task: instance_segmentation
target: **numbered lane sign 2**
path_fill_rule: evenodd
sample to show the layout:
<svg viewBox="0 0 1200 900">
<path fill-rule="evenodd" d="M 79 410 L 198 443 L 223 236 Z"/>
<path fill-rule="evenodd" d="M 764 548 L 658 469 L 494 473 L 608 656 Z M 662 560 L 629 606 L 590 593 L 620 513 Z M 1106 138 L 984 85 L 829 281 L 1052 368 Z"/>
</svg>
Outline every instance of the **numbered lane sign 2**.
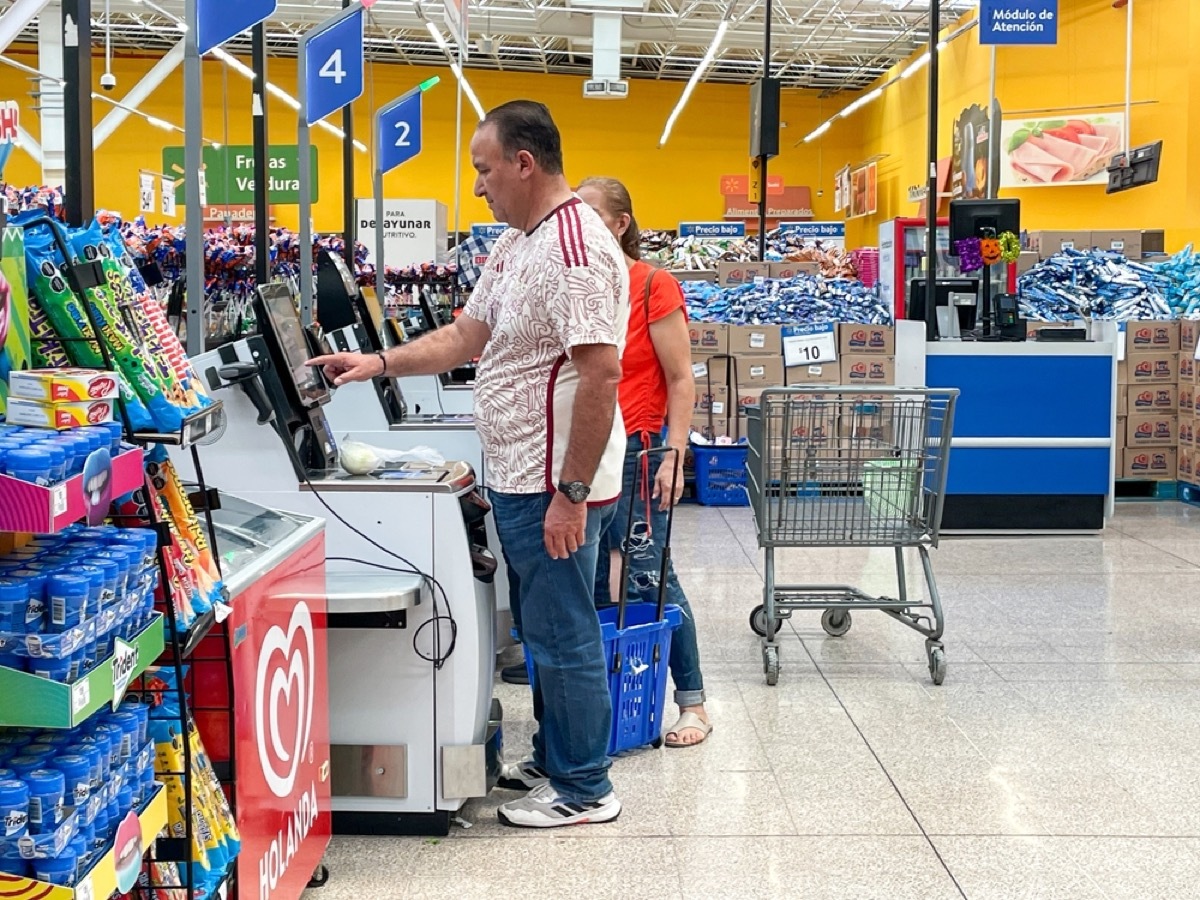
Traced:
<svg viewBox="0 0 1200 900">
<path fill-rule="evenodd" d="M 422 91 L 416 90 L 380 110 L 378 117 L 378 128 L 380 171 L 386 173 L 417 156 L 422 150 Z"/>
<path fill-rule="evenodd" d="M 364 47 L 363 36 L 364 10 L 358 6 L 348 14 L 337 17 L 329 25 L 319 26 L 311 36 L 306 36 L 304 48 L 307 113 L 307 124 L 312 125 L 362 96 L 364 85 Z"/>
</svg>

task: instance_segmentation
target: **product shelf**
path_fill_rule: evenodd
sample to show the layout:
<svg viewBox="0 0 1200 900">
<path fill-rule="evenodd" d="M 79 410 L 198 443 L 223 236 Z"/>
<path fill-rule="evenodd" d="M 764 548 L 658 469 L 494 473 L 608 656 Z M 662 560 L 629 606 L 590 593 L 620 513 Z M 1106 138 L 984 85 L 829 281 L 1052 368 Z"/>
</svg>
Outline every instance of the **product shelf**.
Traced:
<svg viewBox="0 0 1200 900">
<path fill-rule="evenodd" d="M 0 475 L 0 532 L 51 533 L 56 532 L 87 515 L 89 508 L 84 487 L 84 478 L 82 474 L 55 485 L 44 487 L 15 479 L 5 475 Z M 145 481 L 142 450 L 129 449 L 112 459 L 110 496 L 115 497 L 135 490 L 143 486 Z"/>
<path fill-rule="evenodd" d="M 79 881 L 75 887 L 61 886 L 0 873 L 0 896 L 10 900 L 105 900 L 117 891 L 117 862 L 118 848 L 114 845 Z M 155 794 L 138 816 L 141 832 L 141 849 L 149 848 L 167 824 L 167 803 L 164 785 L 160 785 Z M 138 869 L 142 867 L 143 852 L 136 853 Z"/>
<path fill-rule="evenodd" d="M 128 676 L 121 672 L 118 678 L 114 673 L 114 657 L 107 659 L 86 676 L 72 684 L 64 684 L 6 667 L 0 667 L 0 721 L 6 727 L 66 729 L 80 725 L 104 706 L 112 703 L 116 693 L 123 690 L 156 661 L 164 649 L 164 622 L 161 614 L 156 614 L 151 622 L 130 644 L 137 652 Z M 0 890 L 0 898 L 10 896 Z"/>
</svg>

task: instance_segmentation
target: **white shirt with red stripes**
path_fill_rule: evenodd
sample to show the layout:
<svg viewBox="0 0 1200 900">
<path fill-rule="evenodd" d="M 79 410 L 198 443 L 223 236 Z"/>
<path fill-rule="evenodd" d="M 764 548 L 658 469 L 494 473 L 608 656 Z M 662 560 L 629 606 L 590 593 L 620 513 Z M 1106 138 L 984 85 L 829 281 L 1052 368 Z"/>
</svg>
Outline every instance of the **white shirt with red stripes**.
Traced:
<svg viewBox="0 0 1200 900">
<path fill-rule="evenodd" d="M 628 321 L 628 271 L 621 249 L 598 215 L 574 195 L 528 233 L 509 228 L 497 241 L 464 313 L 488 325 L 492 335 L 478 364 L 473 406 L 488 470 L 488 487 L 505 493 L 530 494 L 557 489 L 574 416 L 587 413 L 574 407 L 579 377 L 570 357 L 573 348 L 585 345 L 614 345 L 622 353 Z M 589 505 L 611 502 L 619 496 L 626 437 L 618 408 L 609 441 L 593 482 Z"/>
</svg>

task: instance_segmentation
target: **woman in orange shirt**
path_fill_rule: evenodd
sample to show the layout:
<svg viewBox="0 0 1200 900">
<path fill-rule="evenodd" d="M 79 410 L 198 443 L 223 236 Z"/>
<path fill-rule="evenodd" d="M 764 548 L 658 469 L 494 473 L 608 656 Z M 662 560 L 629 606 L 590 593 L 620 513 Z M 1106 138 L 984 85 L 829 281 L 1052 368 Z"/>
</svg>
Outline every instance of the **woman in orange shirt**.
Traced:
<svg viewBox="0 0 1200 900">
<path fill-rule="evenodd" d="M 679 501 L 683 487 L 683 460 L 695 397 L 685 303 L 681 288 L 673 276 L 640 260 L 640 233 L 633 215 L 630 194 L 621 182 L 608 178 L 589 178 L 580 185 L 578 195 L 598 213 L 620 243 L 630 270 L 630 321 L 623 358 L 619 400 L 628 438 L 622 497 L 608 532 L 603 537 L 597 575 L 597 602 L 616 602 L 615 584 L 623 551 L 629 558 L 631 602 L 657 602 L 662 558 L 659 535 L 665 535 L 668 511 Z M 672 566 L 667 571 L 666 600 L 682 610 L 683 622 L 673 636 L 669 661 L 680 717 L 664 737 L 668 747 L 683 747 L 702 743 L 713 729 L 707 718 L 695 620 Z M 663 446 L 664 422 L 668 429 L 665 443 L 678 451 L 663 455 L 655 472 L 650 497 L 638 489 L 637 462 L 641 450 Z M 634 505 L 633 531 L 629 546 L 623 546 L 629 515 L 629 503 Z M 610 549 L 611 566 L 604 566 L 604 544 Z"/>
</svg>

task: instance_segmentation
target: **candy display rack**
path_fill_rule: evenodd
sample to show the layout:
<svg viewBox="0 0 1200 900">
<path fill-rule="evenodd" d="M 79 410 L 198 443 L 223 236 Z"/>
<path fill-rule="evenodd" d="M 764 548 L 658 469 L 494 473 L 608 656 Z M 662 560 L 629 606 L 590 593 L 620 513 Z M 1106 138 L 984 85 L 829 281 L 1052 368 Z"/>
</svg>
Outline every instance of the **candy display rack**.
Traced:
<svg viewBox="0 0 1200 900">
<path fill-rule="evenodd" d="M 0 727 L 23 727 L 57 730 L 71 729 L 85 722 L 107 706 L 117 708 L 131 683 L 138 679 L 164 648 L 162 615 L 155 615 L 150 624 L 127 644 L 126 664 L 116 671 L 113 656 L 98 665 L 93 671 L 71 684 L 58 683 L 0 665 Z M 14 900 L 92 900 L 109 897 L 116 891 L 118 854 L 129 855 L 129 844 L 119 847 L 114 843 L 71 887 L 0 873 L 0 896 Z M 165 791 L 161 784 L 136 813 L 141 848 L 148 848 L 167 825 L 168 819 Z M 0 510 L 14 505 L 12 479 L 0 479 Z M 65 816 L 61 837 L 73 837 L 84 806 Z M 54 533 L 69 524 L 61 514 L 45 532 Z M 141 465 L 141 452 L 123 453 Z M 140 752 L 153 755 L 153 745 L 148 745 Z M 90 801 L 99 805 L 99 796 Z"/>
<path fill-rule="evenodd" d="M 190 900 L 198 896 L 226 896 L 233 888 L 234 859 L 210 893 L 198 883 L 192 854 L 197 840 L 197 815 L 192 779 L 197 768 L 191 737 L 195 729 L 187 693 L 189 656 L 216 622 L 216 613 L 209 613 L 184 629 L 180 612 L 181 599 L 174 595 L 173 563 L 169 554 L 173 539 L 170 524 L 160 519 L 147 493 L 144 519 L 133 523 L 114 515 L 113 522 L 121 527 L 149 527 L 157 536 L 156 560 L 164 610 L 135 640 L 137 683 L 128 690 L 156 708 L 176 710 L 168 715 L 151 715 L 152 720 L 169 721 L 172 733 L 180 737 L 177 767 L 159 764 L 156 773 L 160 781 L 178 779 L 184 790 L 177 823 L 166 835 L 167 805 L 162 788 L 144 812 L 142 847 L 153 846 L 154 871 L 143 865 L 142 877 L 129 893 L 135 897 L 170 896 Z M 158 443 L 190 448 L 197 472 L 201 472 L 198 448 L 200 441 L 216 439 L 223 427 L 224 415 L 219 400 L 186 418 L 176 433 L 135 431 L 123 400 L 119 397 L 116 406 L 127 442 L 144 449 Z M 74 890 L 25 880 L 23 886 L 0 879 L 0 896 L 22 900 L 28 897 L 40 900 L 106 900 L 116 887 L 111 853 L 80 878 Z M 79 722 L 89 708 L 102 709 L 105 693 L 114 696 L 112 663 L 100 666 L 85 681 L 86 687 L 40 685 L 41 690 L 30 695 L 50 700 L 43 717 L 60 717 L 77 706 L 71 717 Z M 86 289 L 102 283 L 103 275 L 99 261 L 75 261 L 57 222 L 44 216 L 23 222 L 26 228 L 47 223 L 64 260 L 63 272 L 73 291 L 82 298 Z M 143 466 L 143 449 L 119 455 L 124 478 L 114 496 L 133 491 L 152 491 Z M 117 370 L 90 302 L 83 302 L 86 320 L 80 323 L 82 336 L 74 340 L 88 342 L 97 349 L 107 370 Z M 219 507 L 219 495 L 205 486 L 202 482 L 189 499 L 206 513 L 209 537 L 218 560 L 211 510 Z M 57 527 L 22 531 L 55 531 L 69 523 L 71 488 L 67 487 L 67 507 L 51 524 Z M 145 670 L 157 658 L 157 671 L 170 674 L 162 679 Z M 231 656 L 226 645 L 225 662 L 228 676 L 232 678 Z M 162 876 L 164 871 L 178 872 L 173 884 Z M 110 681 L 106 692 L 100 683 L 106 670 Z M 10 724 L 3 719 L 4 706 L 0 703 L 0 724 Z M 0 510 L 6 507 L 0 493 Z M 223 710 L 232 718 L 232 708 Z"/>
</svg>

